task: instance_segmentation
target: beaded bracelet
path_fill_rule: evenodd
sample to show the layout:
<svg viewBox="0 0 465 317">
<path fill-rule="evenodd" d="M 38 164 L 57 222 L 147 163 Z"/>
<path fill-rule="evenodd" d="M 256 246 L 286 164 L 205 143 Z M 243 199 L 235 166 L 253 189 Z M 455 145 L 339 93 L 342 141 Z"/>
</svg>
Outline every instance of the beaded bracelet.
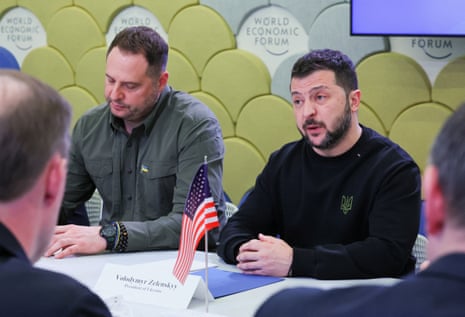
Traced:
<svg viewBox="0 0 465 317">
<path fill-rule="evenodd" d="M 127 230 L 125 226 L 122 222 L 116 222 L 118 229 L 118 236 L 117 243 L 114 249 L 114 251 L 119 252 L 123 252 L 126 250 L 128 243 L 128 234 Z"/>
</svg>

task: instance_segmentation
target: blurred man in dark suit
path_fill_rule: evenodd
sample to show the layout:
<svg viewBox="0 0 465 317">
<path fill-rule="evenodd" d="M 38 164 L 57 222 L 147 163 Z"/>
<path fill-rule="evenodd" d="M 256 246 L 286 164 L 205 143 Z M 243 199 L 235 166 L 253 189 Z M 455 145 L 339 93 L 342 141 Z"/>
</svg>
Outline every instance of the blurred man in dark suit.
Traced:
<svg viewBox="0 0 465 317">
<path fill-rule="evenodd" d="M 71 115 L 71 109 L 68 103 L 52 88 L 27 75 L 14 70 L 0 70 L 0 165 L 2 169 L 0 176 L 0 305 L 2 316 L 111 316 L 105 304 L 87 288 L 76 281 L 63 275 L 39 269 L 32 266 L 45 252 L 54 231 L 63 195 L 66 176 L 69 141 L 68 133 Z"/>
</svg>

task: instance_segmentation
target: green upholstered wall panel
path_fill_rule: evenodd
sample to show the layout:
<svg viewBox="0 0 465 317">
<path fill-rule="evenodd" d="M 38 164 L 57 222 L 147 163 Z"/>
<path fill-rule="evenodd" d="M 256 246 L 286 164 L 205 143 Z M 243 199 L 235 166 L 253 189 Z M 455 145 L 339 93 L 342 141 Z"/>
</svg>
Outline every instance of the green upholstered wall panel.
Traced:
<svg viewBox="0 0 465 317">
<path fill-rule="evenodd" d="M 235 135 L 235 127 L 231 117 L 225 107 L 219 100 L 212 96 L 204 92 L 197 92 L 191 94 L 207 105 L 214 113 L 218 119 L 222 129 L 223 137 L 231 137 Z"/>
<path fill-rule="evenodd" d="M 379 117 L 376 112 L 367 105 L 365 103 L 361 102 L 359 109 L 359 122 L 362 124 L 375 130 L 379 133 L 385 136 L 387 136 L 387 132 L 383 125 L 382 121 Z"/>
<path fill-rule="evenodd" d="M 201 82 L 201 88 L 223 101 L 234 121 L 236 121 L 239 113 L 246 102 L 257 96 L 270 93 L 270 78 L 267 69 L 260 59 L 250 53 L 240 50 L 229 50 L 216 55 L 210 60 L 205 69 Z"/>
<path fill-rule="evenodd" d="M 189 59 L 198 73 L 202 74 L 204 68 L 210 58 L 214 55 L 221 51 L 234 48 L 235 40 L 233 34 L 223 19 L 213 10 L 206 7 L 198 6 L 193 6 L 183 10 L 175 16 L 169 28 L 169 42 L 172 47 L 184 53 Z"/>
<path fill-rule="evenodd" d="M 2 0 L 0 4 L 0 14 L 2 15 L 9 10 L 17 5 L 17 1 L 15 0 Z"/>
<path fill-rule="evenodd" d="M 405 149 L 414 159 L 423 171 L 427 163 L 428 154 L 435 137 L 443 123 L 452 112 L 452 110 L 438 104 L 432 103 L 423 103 L 410 108 L 405 111 L 397 118 L 392 127 L 389 137 Z"/>
<path fill-rule="evenodd" d="M 76 84 L 87 90 L 98 103 L 102 103 L 105 101 L 104 92 L 105 69 L 106 47 L 101 47 L 99 48 L 91 49 L 89 52 L 85 53 L 79 61 L 76 67 Z"/>
<path fill-rule="evenodd" d="M 271 95 L 256 97 L 246 104 L 239 115 L 237 122 L 236 135 L 249 141 L 250 143 L 255 145 L 262 156 L 267 159 L 272 152 L 278 149 L 281 145 L 295 140 L 300 138 L 295 122 L 292 107 L 284 99 Z"/>
<path fill-rule="evenodd" d="M 197 4 L 199 2 L 196 0 L 140 0 L 133 0 L 134 5 L 138 5 L 143 7 L 153 12 L 163 26 L 165 30 L 168 30 L 173 19 L 176 14 L 184 9 Z"/>
<path fill-rule="evenodd" d="M 461 57 L 449 63 L 441 71 L 435 81 L 432 92 L 433 100 L 439 102 L 446 104 L 455 109 L 462 103 L 465 102 L 465 57 Z"/>
<path fill-rule="evenodd" d="M 48 44 L 52 47 L 59 49 L 74 68 L 84 54 L 92 48 L 100 47 L 105 45 L 105 37 L 95 21 L 83 10 L 77 7 L 70 7 L 59 11 L 52 17 L 47 27 Z"/>
<path fill-rule="evenodd" d="M 187 92 L 191 92 L 200 90 L 200 81 L 199 76 L 193 66 L 185 55 L 178 51 L 174 49 L 170 49 L 169 53 L 167 69 L 169 73 L 169 83 L 178 90 L 182 90 Z"/>
<path fill-rule="evenodd" d="M 73 2 L 72 0 L 55 0 L 51 1 L 35 0 L 18 0 L 17 2 L 19 6 L 26 8 L 34 13 L 41 22 L 44 27 L 48 25 L 52 16 L 57 12 L 62 9 L 67 7 L 72 6 Z M 4 2 L 6 0 L 1 0 L 0 2 Z"/>
<path fill-rule="evenodd" d="M 60 92 L 68 101 L 71 105 L 73 105 L 72 126 L 73 127 L 78 118 L 82 116 L 85 112 L 92 108 L 96 106 L 97 100 L 93 98 L 93 96 L 86 91 L 86 90 L 76 86 L 65 88 L 60 91 Z"/>
<path fill-rule="evenodd" d="M 97 23 L 100 29 L 104 33 L 106 33 L 111 22 L 111 18 L 122 9 L 127 6 L 132 5 L 132 0 L 97 0 L 99 1 L 91 0 L 74 0 L 74 4 L 79 7 L 83 9 L 87 14 L 91 16 L 93 20 Z"/>
<path fill-rule="evenodd" d="M 411 105 L 421 102 L 426 102 L 431 100 L 431 88 L 427 77 L 423 69 L 411 58 L 401 54 L 391 52 L 372 55 L 361 62 L 357 67 L 359 78 L 359 86 L 362 92 L 361 97 L 363 102 L 377 113 L 387 131 L 389 131 L 394 121 L 399 114 Z"/>
<path fill-rule="evenodd" d="M 64 87 L 74 85 L 74 76 L 72 68 L 61 52 L 50 47 L 41 47 L 30 52 L 25 58 L 21 67 L 23 71 L 43 80 L 53 87 L 58 90 Z"/>
<path fill-rule="evenodd" d="M 223 184 L 225 192 L 229 195 L 233 202 L 238 203 L 243 194 L 251 187 L 255 184 L 256 177 L 264 167 L 265 161 L 254 146 L 246 141 L 236 137 L 225 139 L 225 145 L 226 153 L 224 161 L 224 177 Z"/>
</svg>

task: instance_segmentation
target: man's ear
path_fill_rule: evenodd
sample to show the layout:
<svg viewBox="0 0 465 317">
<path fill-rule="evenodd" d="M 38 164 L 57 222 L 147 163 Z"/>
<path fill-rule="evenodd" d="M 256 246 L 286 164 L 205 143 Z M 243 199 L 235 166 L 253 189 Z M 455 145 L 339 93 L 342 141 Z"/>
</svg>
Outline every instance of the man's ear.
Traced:
<svg viewBox="0 0 465 317">
<path fill-rule="evenodd" d="M 442 232 L 445 224 L 446 211 L 446 203 L 444 195 L 441 187 L 439 181 L 439 173 L 436 167 L 432 166 L 428 166 L 424 173 L 424 183 L 425 205 L 425 210 L 427 233 L 429 235 L 436 235 Z"/>
<path fill-rule="evenodd" d="M 44 204 L 48 207 L 56 203 L 58 199 L 60 204 L 62 199 L 66 177 L 66 160 L 58 154 L 56 152 L 49 161 L 46 168 L 44 172 L 45 181 L 44 200 Z"/>
<path fill-rule="evenodd" d="M 354 112 L 358 111 L 358 110 L 360 106 L 361 95 L 361 91 L 357 89 L 352 91 L 351 91 L 349 95 L 350 105 L 351 111 Z"/>
<path fill-rule="evenodd" d="M 160 76 L 158 80 L 158 90 L 161 92 L 167 84 L 169 76 L 169 73 L 167 71 L 163 71 Z"/>
</svg>

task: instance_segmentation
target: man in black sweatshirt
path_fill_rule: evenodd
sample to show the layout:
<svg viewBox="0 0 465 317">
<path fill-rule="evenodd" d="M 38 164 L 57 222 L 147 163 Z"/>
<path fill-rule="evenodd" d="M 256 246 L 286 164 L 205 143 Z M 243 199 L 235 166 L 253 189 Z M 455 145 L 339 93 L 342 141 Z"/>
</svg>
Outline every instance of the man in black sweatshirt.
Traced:
<svg viewBox="0 0 465 317">
<path fill-rule="evenodd" d="M 297 126 L 303 137 L 298 141 L 284 145 L 281 149 L 272 154 L 262 173 L 258 176 L 253 190 L 240 208 L 221 231 L 218 253 L 227 263 L 235 263 L 244 273 L 277 276 L 304 276 L 322 279 L 342 279 L 392 277 L 399 277 L 413 270 L 415 261 L 410 253 L 418 232 L 421 201 L 421 183 L 419 167 L 406 152 L 387 138 L 358 123 L 358 113 L 361 95 L 354 66 L 347 56 L 337 51 L 325 49 L 312 51 L 299 59 L 292 69 L 290 88 Z"/>
</svg>

